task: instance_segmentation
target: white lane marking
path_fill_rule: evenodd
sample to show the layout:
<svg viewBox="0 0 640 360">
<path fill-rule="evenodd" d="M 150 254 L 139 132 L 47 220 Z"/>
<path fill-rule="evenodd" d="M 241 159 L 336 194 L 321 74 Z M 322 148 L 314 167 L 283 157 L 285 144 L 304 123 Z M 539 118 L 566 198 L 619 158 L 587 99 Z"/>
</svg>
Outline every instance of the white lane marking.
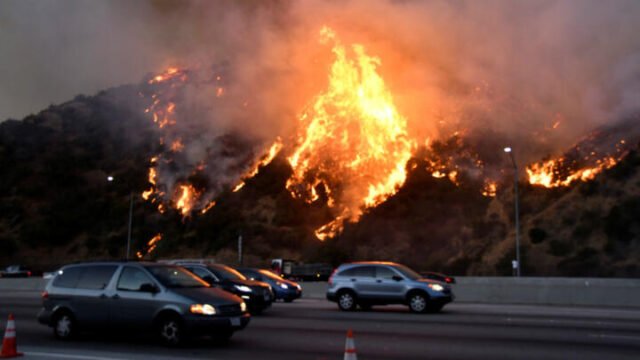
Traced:
<svg viewBox="0 0 640 360">
<path fill-rule="evenodd" d="M 47 357 L 54 358 L 70 359 L 89 360 L 127 360 L 124 358 L 120 358 L 106 357 L 96 356 L 78 355 L 74 355 L 66 353 L 58 353 L 36 352 L 28 351 L 23 353 L 26 355 Z"/>
<path fill-rule="evenodd" d="M 622 335 L 599 334 L 591 334 L 588 336 L 598 338 L 612 338 L 638 340 L 640 340 L 640 336 Z"/>
</svg>

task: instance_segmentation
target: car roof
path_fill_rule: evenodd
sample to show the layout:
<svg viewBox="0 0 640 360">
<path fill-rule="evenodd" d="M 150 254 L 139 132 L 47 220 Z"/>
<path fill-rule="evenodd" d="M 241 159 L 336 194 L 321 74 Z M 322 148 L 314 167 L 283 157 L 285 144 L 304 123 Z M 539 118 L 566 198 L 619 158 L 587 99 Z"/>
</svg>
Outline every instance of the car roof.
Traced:
<svg viewBox="0 0 640 360">
<path fill-rule="evenodd" d="M 63 267 L 72 266 L 79 266 L 102 265 L 126 265 L 126 264 L 130 265 L 153 266 L 176 266 L 171 264 L 163 264 L 154 262 L 142 261 L 130 261 L 123 260 L 119 261 L 92 261 L 72 263 L 66 265 Z"/>
<path fill-rule="evenodd" d="M 352 262 L 344 264 L 341 265 L 389 265 L 397 266 L 401 264 L 399 264 L 394 262 L 384 261 L 355 261 L 357 262 Z"/>
</svg>

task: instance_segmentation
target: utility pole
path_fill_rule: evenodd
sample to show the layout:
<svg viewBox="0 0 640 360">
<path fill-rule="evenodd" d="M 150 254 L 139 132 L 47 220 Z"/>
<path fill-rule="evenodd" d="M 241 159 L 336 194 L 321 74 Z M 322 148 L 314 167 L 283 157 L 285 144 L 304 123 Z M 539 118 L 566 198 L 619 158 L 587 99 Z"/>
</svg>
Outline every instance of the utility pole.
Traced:
<svg viewBox="0 0 640 360">
<path fill-rule="evenodd" d="M 238 238 L 238 262 L 241 267 L 243 264 L 243 252 L 242 235 L 240 234 Z"/>
</svg>

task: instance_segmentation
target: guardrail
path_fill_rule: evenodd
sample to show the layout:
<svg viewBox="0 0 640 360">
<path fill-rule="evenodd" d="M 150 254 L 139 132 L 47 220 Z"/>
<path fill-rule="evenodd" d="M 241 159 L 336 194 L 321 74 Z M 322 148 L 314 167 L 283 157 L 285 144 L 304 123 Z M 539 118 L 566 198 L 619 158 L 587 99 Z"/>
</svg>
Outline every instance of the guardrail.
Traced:
<svg viewBox="0 0 640 360">
<path fill-rule="evenodd" d="M 495 277 L 456 277 L 457 284 L 452 285 L 457 302 L 516 304 L 549 305 L 564 305 L 626 307 L 640 307 L 640 279 L 575 278 Z M 48 280 L 37 278 L 0 279 L 0 291 L 41 291 Z M 302 282 L 303 298 L 310 298 L 321 299 L 325 297 L 327 282 Z"/>
</svg>

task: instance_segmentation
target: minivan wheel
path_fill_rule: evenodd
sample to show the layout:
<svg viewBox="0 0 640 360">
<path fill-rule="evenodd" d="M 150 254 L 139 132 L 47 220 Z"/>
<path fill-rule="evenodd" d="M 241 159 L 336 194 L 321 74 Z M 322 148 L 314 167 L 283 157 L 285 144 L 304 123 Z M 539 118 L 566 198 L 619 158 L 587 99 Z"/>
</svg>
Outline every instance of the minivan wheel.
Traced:
<svg viewBox="0 0 640 360">
<path fill-rule="evenodd" d="M 177 346 L 181 344 L 183 340 L 183 326 L 181 320 L 176 316 L 169 316 L 162 319 L 158 322 L 158 334 L 160 339 L 165 345 L 172 346 Z"/>
<path fill-rule="evenodd" d="M 409 296 L 409 307 L 412 312 L 417 313 L 423 313 L 427 311 L 428 307 L 428 300 L 426 296 L 422 294 L 418 293 L 415 293 Z"/>
<path fill-rule="evenodd" d="M 71 314 L 67 312 L 63 312 L 55 316 L 53 323 L 53 331 L 55 337 L 61 340 L 66 340 L 70 339 L 75 335 L 76 325 L 75 321 Z"/>
<path fill-rule="evenodd" d="M 341 310 L 346 311 L 351 311 L 355 310 L 357 304 L 356 303 L 355 297 L 353 293 L 349 291 L 344 291 L 338 294 L 338 305 Z"/>
</svg>

